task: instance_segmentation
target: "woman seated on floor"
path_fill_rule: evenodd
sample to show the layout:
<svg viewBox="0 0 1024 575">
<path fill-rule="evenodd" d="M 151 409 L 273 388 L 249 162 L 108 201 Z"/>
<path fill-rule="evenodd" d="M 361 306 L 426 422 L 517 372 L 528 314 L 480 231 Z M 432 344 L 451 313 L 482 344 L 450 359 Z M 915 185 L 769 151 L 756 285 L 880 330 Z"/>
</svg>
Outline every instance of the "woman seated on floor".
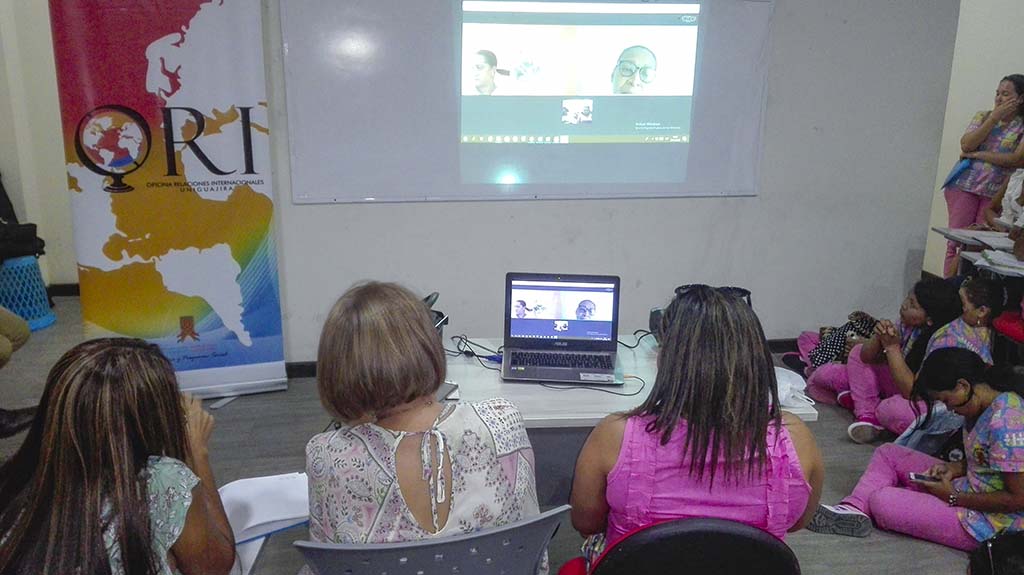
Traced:
<svg viewBox="0 0 1024 575">
<path fill-rule="evenodd" d="M 962 348 L 937 349 L 927 357 L 914 385 L 913 396 L 927 402 L 930 418 L 931 402 L 937 401 L 965 418 L 964 433 L 965 460 L 957 463 L 946 463 L 925 454 L 894 444 L 880 445 L 850 496 L 837 505 L 821 505 L 809 528 L 816 532 L 863 537 L 870 533 L 872 518 L 878 527 L 967 551 L 996 535 L 1024 531 L 1024 397 L 1024 370 L 1009 367 L 989 369 L 977 354 Z"/>
<path fill-rule="evenodd" d="M 699 285 L 681 288 L 664 312 L 657 376 L 648 400 L 630 412 L 608 416 L 595 427 L 578 457 L 571 499 L 573 525 L 583 536 L 603 536 L 608 547 L 630 531 L 661 521 L 689 517 L 713 517 L 738 521 L 762 529 L 783 540 L 787 532 L 800 529 L 811 519 L 820 497 L 824 468 L 811 432 L 797 417 L 780 412 L 773 360 L 757 316 L 744 300 L 711 287 Z M 588 561 L 596 558 L 603 546 L 600 537 L 592 537 L 584 546 Z"/>
<path fill-rule="evenodd" d="M 140 340 L 119 338 L 87 341 L 67 352 L 50 371 L 38 411 L 23 445 L 0 469 L 0 573 L 16 575 L 39 574 L 109 573 L 115 575 L 228 574 L 234 562 L 234 539 L 213 478 L 207 452 L 214 419 L 202 409 L 200 400 L 180 396 L 172 366 L 156 346 Z"/>
<path fill-rule="evenodd" d="M 838 404 L 853 411 L 857 419 L 847 427 L 847 435 L 857 443 L 870 443 L 876 441 L 886 429 L 900 435 L 914 422 L 915 414 L 909 402 L 900 395 L 913 386 L 913 374 L 917 372 L 935 333 L 965 312 L 957 287 L 948 281 L 931 278 L 919 280 L 907 295 L 899 309 L 899 322 L 884 320 L 875 323 L 874 334 L 867 342 L 854 346 L 846 364 L 832 363 L 818 367 L 808 378 L 807 394 L 818 401 Z"/>
<path fill-rule="evenodd" d="M 495 399 L 477 403 L 440 403 L 434 396 L 445 377 L 446 359 L 440 338 L 423 302 L 406 289 L 395 284 L 370 282 L 352 287 L 334 305 L 323 327 L 318 351 L 318 389 L 323 407 L 342 424 L 336 429 L 312 437 L 306 449 L 310 497 L 310 537 L 315 541 L 341 543 L 387 543 L 457 535 L 511 523 L 539 513 L 536 493 L 533 452 L 519 411 L 507 400 Z"/>
</svg>

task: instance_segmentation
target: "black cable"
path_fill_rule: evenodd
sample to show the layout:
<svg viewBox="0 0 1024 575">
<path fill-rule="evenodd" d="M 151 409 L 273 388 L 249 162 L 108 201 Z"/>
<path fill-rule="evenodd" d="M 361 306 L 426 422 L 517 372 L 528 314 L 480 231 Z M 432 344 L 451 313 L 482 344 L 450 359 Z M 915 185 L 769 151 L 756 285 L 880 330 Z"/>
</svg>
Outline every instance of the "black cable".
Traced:
<svg viewBox="0 0 1024 575">
<path fill-rule="evenodd" d="M 491 349 L 483 345 L 470 340 L 464 333 L 450 338 L 456 345 L 457 352 L 453 355 L 461 355 L 476 358 L 479 364 L 486 369 L 494 371 L 501 371 L 501 369 L 487 365 L 475 348 L 488 352 L 489 355 L 500 355 L 500 352 Z"/>
<path fill-rule="evenodd" d="M 628 375 L 624 378 L 631 379 L 635 379 L 641 381 L 641 387 L 633 393 L 621 393 L 610 390 L 604 387 L 579 385 L 554 385 L 541 382 L 540 385 L 546 388 L 556 390 L 565 390 L 580 389 L 597 391 L 613 395 L 626 397 L 635 396 L 642 392 L 646 385 L 645 380 L 638 376 Z"/>
<path fill-rule="evenodd" d="M 634 349 L 638 347 L 643 339 L 648 336 L 653 335 L 651 331 L 640 329 L 633 332 L 634 338 L 640 334 L 635 343 L 631 345 L 625 343 L 621 341 L 617 341 L 618 344 L 625 347 L 629 349 Z"/>
<path fill-rule="evenodd" d="M 456 342 L 456 347 L 460 353 L 469 356 L 476 355 L 477 353 L 474 347 L 482 350 L 492 355 L 497 355 L 501 353 L 500 351 L 494 350 L 471 340 L 464 334 L 461 334 L 449 338 L 454 342 Z"/>
<path fill-rule="evenodd" d="M 499 373 L 502 369 L 486 365 L 483 360 L 480 356 L 474 356 L 480 364 L 480 365 L 486 369 L 494 371 L 499 371 Z"/>
</svg>

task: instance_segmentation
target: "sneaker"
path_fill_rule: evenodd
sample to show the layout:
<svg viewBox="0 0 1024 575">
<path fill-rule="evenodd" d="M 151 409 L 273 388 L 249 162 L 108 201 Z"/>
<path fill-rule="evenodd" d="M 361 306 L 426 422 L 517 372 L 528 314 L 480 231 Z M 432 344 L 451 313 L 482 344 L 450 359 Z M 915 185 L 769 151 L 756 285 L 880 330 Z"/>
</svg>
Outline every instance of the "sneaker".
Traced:
<svg viewBox="0 0 1024 575">
<path fill-rule="evenodd" d="M 870 533 L 872 525 L 870 518 L 858 509 L 850 505 L 843 504 L 835 505 L 819 505 L 807 529 L 816 533 L 829 534 L 857 537 L 867 537 Z"/>
<path fill-rule="evenodd" d="M 781 362 L 788 368 L 803 376 L 808 365 L 802 361 L 798 353 L 791 352 L 781 355 Z"/>
<path fill-rule="evenodd" d="M 847 390 L 838 393 L 835 399 L 837 404 L 842 407 L 852 412 L 854 408 L 854 403 L 851 392 Z"/>
<path fill-rule="evenodd" d="M 863 417 L 849 425 L 847 431 L 848 435 L 855 443 L 868 444 L 878 440 L 884 431 L 884 427 L 872 418 Z"/>
</svg>

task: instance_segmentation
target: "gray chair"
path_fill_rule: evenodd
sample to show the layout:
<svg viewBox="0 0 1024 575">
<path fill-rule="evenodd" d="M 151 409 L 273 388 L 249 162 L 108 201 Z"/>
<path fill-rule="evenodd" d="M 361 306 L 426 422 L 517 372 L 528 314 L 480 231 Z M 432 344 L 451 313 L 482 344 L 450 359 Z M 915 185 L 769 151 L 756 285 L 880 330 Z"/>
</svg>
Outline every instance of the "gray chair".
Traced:
<svg viewBox="0 0 1024 575">
<path fill-rule="evenodd" d="M 531 518 L 500 527 L 465 535 L 400 543 L 378 544 L 334 544 L 299 541 L 293 543 L 303 554 L 307 564 L 315 575 L 534 575 L 550 540 L 558 528 L 563 515 L 571 508 L 567 504 Z"/>
</svg>

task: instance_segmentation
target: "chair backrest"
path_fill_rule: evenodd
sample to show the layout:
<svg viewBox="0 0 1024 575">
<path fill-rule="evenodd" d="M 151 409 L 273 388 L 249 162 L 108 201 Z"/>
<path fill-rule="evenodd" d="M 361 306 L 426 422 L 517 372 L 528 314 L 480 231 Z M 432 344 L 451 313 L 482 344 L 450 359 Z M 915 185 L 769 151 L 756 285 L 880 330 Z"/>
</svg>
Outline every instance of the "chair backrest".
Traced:
<svg viewBox="0 0 1024 575">
<path fill-rule="evenodd" d="M 660 523 L 637 532 L 619 541 L 602 555 L 591 575 L 641 575 L 652 574 L 723 575 L 756 573 L 760 575 L 800 575 L 800 568 L 796 557 L 786 544 L 765 531 L 732 521 L 710 518 L 690 518 Z"/>
<path fill-rule="evenodd" d="M 304 555 L 307 565 L 318 575 L 534 575 L 550 540 L 559 526 L 563 515 L 570 507 L 565 505 L 528 519 L 500 527 L 465 535 L 399 543 L 377 544 L 332 544 L 298 541 L 294 543 Z"/>
</svg>

